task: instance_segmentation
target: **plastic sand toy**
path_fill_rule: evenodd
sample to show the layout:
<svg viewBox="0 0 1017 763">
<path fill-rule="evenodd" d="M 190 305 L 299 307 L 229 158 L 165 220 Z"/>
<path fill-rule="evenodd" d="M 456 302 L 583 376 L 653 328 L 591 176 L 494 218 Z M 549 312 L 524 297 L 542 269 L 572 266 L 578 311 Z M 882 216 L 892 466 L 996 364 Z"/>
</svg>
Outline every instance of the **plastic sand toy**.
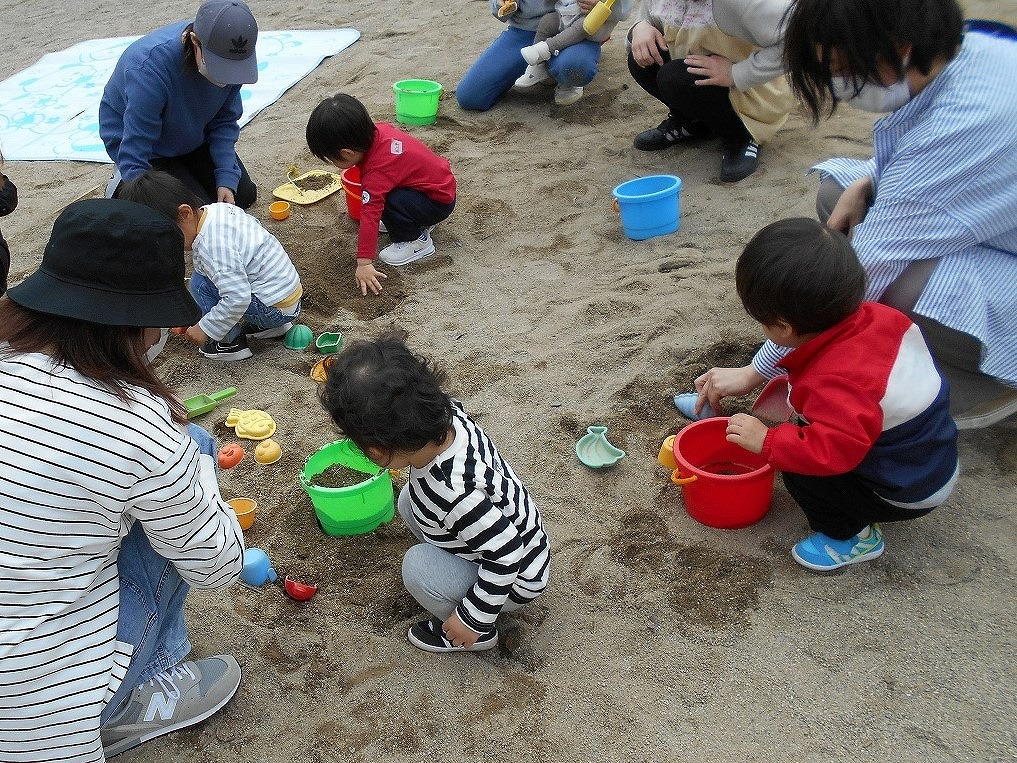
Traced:
<svg viewBox="0 0 1017 763">
<path fill-rule="evenodd" d="M 342 189 L 340 177 L 337 173 L 321 170 L 314 170 L 300 174 L 298 168 L 294 165 L 290 165 L 287 172 L 287 182 L 273 190 L 273 196 L 286 201 L 303 205 L 314 203 Z"/>
<path fill-rule="evenodd" d="M 324 332 L 318 336 L 315 342 L 316 349 L 323 354 L 331 354 L 336 352 L 342 345 L 342 335 L 337 332 Z"/>
<path fill-rule="evenodd" d="M 625 456 L 625 452 L 611 444 L 606 437 L 607 427 L 594 425 L 588 427 L 587 434 L 580 438 L 575 447 L 577 456 L 582 463 L 588 467 L 596 469 L 612 466 Z"/>
<path fill-rule="evenodd" d="M 257 506 L 257 502 L 249 498 L 234 498 L 227 501 L 237 515 L 238 521 L 242 530 L 246 530 L 253 526 L 255 518 L 255 513 Z"/>
<path fill-rule="evenodd" d="M 280 445 L 275 441 L 271 439 L 265 439 L 258 443 L 254 451 L 254 458 L 259 464 L 266 465 L 274 463 L 282 458 L 282 451 Z"/>
<path fill-rule="evenodd" d="M 258 441 L 268 439 L 275 433 L 277 426 L 271 416 L 262 410 L 247 410 L 231 409 L 225 421 L 226 426 L 235 428 L 236 435 L 241 438 Z"/>
<path fill-rule="evenodd" d="M 220 402 L 237 394 L 237 388 L 233 387 L 229 387 L 221 391 L 210 394 L 201 394 L 186 398 L 183 402 L 186 409 L 188 418 L 192 418 L 209 412 L 215 408 Z"/>
<path fill-rule="evenodd" d="M 313 333 L 308 326 L 301 324 L 296 324 L 285 333 L 284 343 L 287 348 L 299 351 L 306 349 L 313 342 Z"/>
<path fill-rule="evenodd" d="M 287 576 L 283 580 L 272 566 L 269 557 L 261 548 L 248 548 L 244 554 L 243 569 L 240 576 L 242 581 L 249 586 L 257 588 L 268 582 L 281 586 L 288 597 L 295 601 L 303 602 L 309 600 L 317 591 L 317 585 L 301 583 Z"/>
<path fill-rule="evenodd" d="M 226 470 L 236 467 L 241 461 L 245 455 L 243 447 L 236 443 L 230 443 L 219 449 L 217 460 L 220 468 Z"/>
<path fill-rule="evenodd" d="M 324 383 L 327 379 L 328 370 L 334 361 L 334 356 L 328 356 L 318 361 L 312 368 L 310 372 L 310 378 L 319 383 Z"/>
</svg>

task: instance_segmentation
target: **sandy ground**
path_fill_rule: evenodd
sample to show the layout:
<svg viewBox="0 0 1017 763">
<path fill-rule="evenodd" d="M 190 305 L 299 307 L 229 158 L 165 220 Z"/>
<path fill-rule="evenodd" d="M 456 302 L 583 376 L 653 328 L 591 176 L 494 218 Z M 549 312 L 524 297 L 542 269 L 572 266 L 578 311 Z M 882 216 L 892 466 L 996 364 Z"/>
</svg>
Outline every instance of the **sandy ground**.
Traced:
<svg viewBox="0 0 1017 763">
<path fill-rule="evenodd" d="M 848 111 L 815 127 L 798 117 L 764 150 L 761 171 L 735 186 L 718 182 L 718 145 L 648 154 L 633 150 L 630 138 L 664 116 L 626 74 L 620 30 L 605 48 L 601 73 L 577 106 L 555 107 L 547 90 L 511 97 L 486 115 L 462 112 L 451 92 L 468 63 L 501 28 L 478 0 L 442 4 L 254 2 L 263 29 L 355 27 L 364 35 L 353 47 L 325 63 L 244 128 L 238 148 L 262 194 L 254 213 L 267 220 L 267 203 L 290 163 L 317 168 L 303 141 L 306 116 L 319 99 L 340 89 L 360 97 L 378 120 L 393 120 L 391 82 L 415 75 L 440 80 L 447 88 L 436 125 L 409 129 L 451 160 L 460 182 L 459 207 L 434 233 L 440 256 L 390 275 L 382 298 L 360 299 L 350 280 L 355 231 L 340 194 L 267 225 L 284 242 L 304 278 L 307 325 L 358 339 L 392 326 L 407 331 L 413 346 L 446 362 L 454 392 L 487 429 L 538 499 L 554 543 L 553 584 L 528 611 L 501 620 L 502 645 L 486 655 L 430 656 L 407 644 L 404 631 L 421 613 L 402 588 L 398 567 L 410 537 L 398 520 L 374 534 L 344 539 L 322 536 L 297 475 L 305 457 L 336 436 L 317 403 L 308 370 L 317 356 L 263 341 L 250 361 L 220 366 L 198 359 L 192 347 L 174 339 L 160 363 L 183 396 L 237 385 L 236 407 L 265 409 L 277 420 L 284 459 L 262 467 L 249 458 L 221 477 L 225 496 L 251 495 L 260 503 L 247 543 L 267 550 L 278 568 L 321 587 L 309 604 L 293 604 L 274 588 L 191 595 L 188 615 L 196 655 L 233 652 L 246 670 L 237 699 L 211 721 L 120 756 L 124 763 L 166 761 L 282 762 L 478 760 L 651 761 L 1006 761 L 1017 756 L 1014 639 L 1017 526 L 1014 519 L 1017 419 L 960 437 L 965 476 L 949 504 L 913 524 L 886 527 L 887 552 L 879 561 L 827 577 L 810 574 L 791 561 L 787 551 L 807 531 L 804 519 L 778 481 L 771 512 L 759 525 L 740 531 L 715 531 L 691 520 L 656 456 L 660 440 L 684 424 L 669 399 L 710 364 L 743 362 L 762 338 L 733 293 L 733 260 L 756 229 L 787 215 L 811 215 L 816 181 L 803 175 L 809 164 L 831 155 L 869 156 L 869 117 Z M 45 54 L 90 38 L 141 33 L 194 13 L 192 2 L 144 3 L 8 0 L 0 33 L 2 79 Z M 16 255 L 12 281 L 35 267 L 58 209 L 107 178 L 108 168 L 92 164 L 11 162 L 6 169 L 21 189 L 21 207 L 2 225 Z M 611 205 L 611 188 L 628 178 L 664 172 L 683 177 L 681 231 L 643 243 L 626 240 Z M 612 470 L 594 473 L 578 463 L 572 446 L 588 425 L 600 423 L 629 455 Z M 1017 1 L 970 3 L 979 15 L 1017 19 Z M 201 422 L 224 437 L 225 405 Z"/>
</svg>

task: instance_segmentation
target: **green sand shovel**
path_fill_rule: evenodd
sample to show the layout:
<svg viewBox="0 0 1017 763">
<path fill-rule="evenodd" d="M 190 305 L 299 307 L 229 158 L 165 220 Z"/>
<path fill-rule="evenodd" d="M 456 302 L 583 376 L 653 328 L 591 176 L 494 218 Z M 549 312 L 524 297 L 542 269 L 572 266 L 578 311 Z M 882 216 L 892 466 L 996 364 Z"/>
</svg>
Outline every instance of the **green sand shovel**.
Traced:
<svg viewBox="0 0 1017 763">
<path fill-rule="evenodd" d="M 222 401 L 234 396 L 237 392 L 237 388 L 233 387 L 229 387 L 221 391 L 209 394 L 201 394 L 187 398 L 183 401 L 186 409 L 188 418 L 192 418 L 202 415 L 211 411 Z"/>
</svg>

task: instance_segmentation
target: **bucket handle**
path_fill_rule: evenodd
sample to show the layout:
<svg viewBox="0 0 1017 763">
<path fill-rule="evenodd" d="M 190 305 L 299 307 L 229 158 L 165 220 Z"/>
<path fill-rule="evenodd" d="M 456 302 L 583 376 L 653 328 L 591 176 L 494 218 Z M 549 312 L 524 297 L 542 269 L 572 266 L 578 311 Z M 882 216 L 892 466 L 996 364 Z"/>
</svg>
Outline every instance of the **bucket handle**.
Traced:
<svg viewBox="0 0 1017 763">
<path fill-rule="evenodd" d="M 612 198 L 612 205 L 613 209 L 616 214 L 620 214 L 620 207 L 619 202 L 617 198 Z"/>
<path fill-rule="evenodd" d="M 671 476 L 671 480 L 677 485 L 681 486 L 692 483 L 698 479 L 698 475 L 694 475 L 687 477 L 682 477 L 680 473 L 680 469 L 675 469 Z"/>
</svg>

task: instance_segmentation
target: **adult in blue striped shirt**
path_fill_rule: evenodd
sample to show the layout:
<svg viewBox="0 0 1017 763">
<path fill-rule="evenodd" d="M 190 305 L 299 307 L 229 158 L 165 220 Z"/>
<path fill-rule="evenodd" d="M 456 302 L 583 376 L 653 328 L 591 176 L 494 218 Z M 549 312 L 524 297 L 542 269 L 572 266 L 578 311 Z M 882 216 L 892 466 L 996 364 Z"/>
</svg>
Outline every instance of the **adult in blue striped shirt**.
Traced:
<svg viewBox="0 0 1017 763">
<path fill-rule="evenodd" d="M 892 112 L 874 124 L 875 157 L 868 162 L 834 158 L 815 167 L 825 177 L 816 203 L 820 218 L 849 235 L 868 276 L 867 297 L 901 309 L 917 322 L 952 389 L 952 411 L 961 429 L 989 425 L 1017 410 L 1017 187 L 1017 32 L 1001 24 L 973 23 L 966 28 L 956 0 L 798 0 L 789 15 L 785 39 L 785 59 L 794 89 L 817 120 L 824 111 L 834 112 L 840 101 L 874 112 Z M 699 408 L 708 400 L 715 408 L 723 396 L 745 394 L 773 375 L 786 350 L 767 342 L 749 365 L 738 369 L 711 369 L 696 381 Z"/>
</svg>

